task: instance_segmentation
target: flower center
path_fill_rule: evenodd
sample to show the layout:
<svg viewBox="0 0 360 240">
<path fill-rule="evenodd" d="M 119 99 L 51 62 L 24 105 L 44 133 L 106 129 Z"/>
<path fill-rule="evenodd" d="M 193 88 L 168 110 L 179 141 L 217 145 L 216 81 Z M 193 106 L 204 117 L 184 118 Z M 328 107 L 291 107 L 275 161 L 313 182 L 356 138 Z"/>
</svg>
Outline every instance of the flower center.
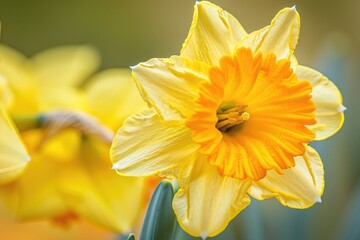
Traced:
<svg viewBox="0 0 360 240">
<path fill-rule="evenodd" d="M 249 113 L 245 111 L 247 105 L 222 104 L 218 109 L 217 111 L 217 115 L 218 121 L 216 124 L 216 128 L 222 132 L 226 132 L 230 130 L 234 127 L 239 125 L 245 121 L 249 120 L 250 116 L 250 114 Z"/>
</svg>

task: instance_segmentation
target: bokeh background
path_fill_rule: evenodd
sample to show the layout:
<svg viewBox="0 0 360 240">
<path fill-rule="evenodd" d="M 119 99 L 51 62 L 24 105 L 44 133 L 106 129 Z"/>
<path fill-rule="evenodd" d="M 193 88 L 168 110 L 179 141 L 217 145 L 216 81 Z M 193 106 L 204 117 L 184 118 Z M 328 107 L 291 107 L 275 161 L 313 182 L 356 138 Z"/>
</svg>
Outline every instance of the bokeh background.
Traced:
<svg viewBox="0 0 360 240">
<path fill-rule="evenodd" d="M 255 202 L 235 219 L 228 229 L 239 235 L 240 239 L 360 239 L 360 106 L 360 1 L 356 0 L 239 0 L 214 0 L 212 1 L 234 15 L 243 25 L 248 32 L 261 28 L 268 24 L 280 9 L 295 5 L 301 16 L 301 32 L 298 46 L 295 52 L 300 64 L 310 66 L 320 71 L 334 81 L 343 94 L 344 104 L 348 109 L 345 114 L 346 119 L 342 130 L 330 139 L 313 145 L 321 154 L 325 167 L 326 188 L 321 203 L 306 210 L 296 210 L 283 207 L 275 200 Z M 178 54 L 189 29 L 192 18 L 194 0 L 131 0 L 64 0 L 60 1 L 42 0 L 0 0 L 1 43 L 6 44 L 29 56 L 51 47 L 68 44 L 90 44 L 98 49 L 102 57 L 102 69 L 113 67 L 126 67 L 154 57 L 165 57 Z M 32 227 L 28 224 L 18 225 L 0 220 L 0 239 L 19 239 L 19 233 L 26 233 L 29 239 L 39 239 L 32 229 L 39 229 L 43 232 L 50 231 L 50 239 L 57 239 L 53 233 L 58 235 L 58 230 L 51 230 L 52 226 L 45 223 L 40 227 Z M 96 239 L 112 238 L 113 236 L 96 229 L 92 237 Z M 78 238 L 90 239 L 90 237 L 79 233 Z"/>
</svg>

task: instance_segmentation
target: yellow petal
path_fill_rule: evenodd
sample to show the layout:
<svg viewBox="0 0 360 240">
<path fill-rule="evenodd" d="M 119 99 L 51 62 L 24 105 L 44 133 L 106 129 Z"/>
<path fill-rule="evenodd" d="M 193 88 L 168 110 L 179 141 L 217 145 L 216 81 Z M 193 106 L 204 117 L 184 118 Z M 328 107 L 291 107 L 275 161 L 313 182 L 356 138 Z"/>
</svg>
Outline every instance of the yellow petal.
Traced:
<svg viewBox="0 0 360 240">
<path fill-rule="evenodd" d="M 2 70 L 7 68 L 3 65 L 5 61 L 6 62 L 10 62 L 13 64 L 11 65 L 16 65 L 21 64 L 24 60 L 25 62 L 26 58 L 23 54 L 8 46 L 3 44 L 0 44 L 0 54 L 1 52 L 0 58 L 1 64 L 0 66 Z"/>
<path fill-rule="evenodd" d="M 24 55 L 8 46 L 1 44 L 0 45 L 0 62 L 1 62 L 0 66 L 1 74 L 5 76 L 6 76 L 7 81 L 9 77 L 12 81 L 19 81 L 21 80 L 20 76 L 22 75 L 22 71 L 18 71 L 22 68 L 19 69 L 24 63 L 26 61 L 26 57 Z M 18 83 L 23 83 L 21 82 L 15 82 Z M 14 84 L 17 85 L 19 84 Z"/>
<path fill-rule="evenodd" d="M 94 177 L 96 186 L 100 196 L 102 197 L 107 207 L 106 212 L 102 213 L 103 217 L 114 215 L 116 220 L 111 219 L 111 224 L 107 227 L 118 232 L 124 232 L 126 233 L 131 232 L 140 213 L 144 206 L 145 180 L 144 178 L 120 176 L 109 168 L 110 173 L 105 176 L 106 171 Z M 85 213 L 81 212 L 82 216 L 87 216 L 84 214 L 92 214 L 95 216 L 99 213 L 95 207 L 93 212 L 88 213 L 88 208 L 82 208 Z M 86 191 L 83 195 L 83 199 L 88 199 Z M 110 182 L 112 186 L 108 186 Z M 81 202 L 79 206 L 83 206 Z M 89 207 L 91 207 L 91 203 L 89 203 Z M 89 201 L 85 201 L 85 203 Z"/>
<path fill-rule="evenodd" d="M 91 74 L 95 71 L 99 63 L 98 54 L 94 48 L 87 46 L 62 46 L 42 52 L 36 55 L 30 60 L 34 71 L 34 76 L 38 84 L 40 110 L 47 110 L 55 108 L 74 109 L 84 109 L 86 106 L 85 96 L 73 87 L 78 86 Z"/>
<path fill-rule="evenodd" d="M 66 215 L 73 212 L 69 205 L 65 200 L 64 195 L 60 188 L 61 184 L 67 176 L 64 172 L 77 167 L 77 161 L 81 162 L 82 159 L 78 157 L 77 151 L 81 143 L 81 134 L 72 129 L 68 129 L 60 133 L 55 137 L 49 139 L 40 146 L 44 135 L 42 131 L 29 131 L 24 133 L 24 140 L 28 143 L 30 151 L 33 150 L 33 160 L 19 180 L 18 186 L 20 194 L 20 198 L 19 209 L 17 213 L 19 218 L 29 220 L 40 219 L 55 219 Z M 75 181 L 73 184 L 77 184 Z"/>
<path fill-rule="evenodd" d="M 70 201 L 75 200 L 71 204 L 75 204 L 79 214 L 88 218 L 89 220 L 94 219 L 95 223 L 99 222 L 99 224 L 118 232 L 130 232 L 143 206 L 145 194 L 145 178 L 140 178 L 119 176 L 116 172 L 111 169 L 111 162 L 109 158 L 109 146 L 100 142 L 95 140 L 84 141 L 80 152 L 81 158 L 86 159 L 86 162 L 82 162 L 82 167 L 86 169 L 87 177 L 89 184 L 93 186 L 94 193 L 99 196 L 96 198 L 101 201 L 105 211 L 100 213 L 102 218 L 96 218 L 99 214 L 100 210 L 92 207 L 97 204 L 88 197 L 87 190 L 74 187 L 72 181 L 72 177 L 68 178 L 67 193 Z M 105 222 L 111 222 L 111 225 L 106 226 Z M 94 210 L 89 212 L 88 208 L 92 208 Z M 101 219 L 107 220 L 101 222 Z"/>
<path fill-rule="evenodd" d="M 40 87 L 57 86 L 55 87 L 66 86 L 78 86 L 82 81 L 96 70 L 99 64 L 99 57 L 97 51 L 89 46 L 83 45 L 81 46 L 64 46 L 53 48 L 37 54 L 31 60 L 35 69 L 35 74 L 39 81 Z"/>
<path fill-rule="evenodd" d="M 26 61 L 25 56 L 13 49 L 5 45 L 0 45 L 0 70 L 1 74 L 5 77 L 9 86 L 12 91 L 14 98 L 13 104 L 12 104 L 10 109 L 11 113 L 19 113 L 23 114 L 32 113 L 38 109 L 38 100 L 37 83 L 33 77 L 31 69 Z"/>
<path fill-rule="evenodd" d="M 286 58 L 286 59 L 290 58 L 296 46 L 298 39 L 300 28 L 300 18 L 298 13 L 294 7 L 292 8 L 286 8 L 280 11 L 272 21 L 270 25 L 260 30 L 250 33 L 244 40 L 239 43 L 238 47 L 250 47 L 255 53 L 260 52 L 264 54 L 270 53 L 274 53 L 278 59 Z"/>
<path fill-rule="evenodd" d="M 126 120 L 123 126 L 116 135 L 110 151 L 110 155 L 114 164 L 112 169 L 116 169 L 120 174 L 131 176 L 145 176 L 157 174 L 163 176 L 174 177 L 176 169 L 193 156 L 198 146 L 192 142 L 190 130 L 184 126 L 169 126 L 160 120 L 157 114 L 150 111 L 146 111 L 142 113 L 135 115 Z"/>
<path fill-rule="evenodd" d="M 37 154 L 32 156 L 32 160 L 26 170 L 22 175 L 18 182 L 19 196 L 20 201 L 17 213 L 18 218 L 29 220 L 55 217 L 63 214 L 69 211 L 69 209 L 63 198 L 59 188 L 59 180 L 62 174 L 59 170 L 64 169 L 63 163 L 54 156 L 42 155 Z M 67 165 L 66 167 L 71 167 L 71 165 Z"/>
<path fill-rule="evenodd" d="M 322 163 L 320 157 L 316 151 L 310 147 L 307 147 L 307 152 L 301 157 L 295 157 L 296 164 L 295 167 L 285 170 L 283 175 L 278 174 L 275 170 L 268 171 L 266 177 L 263 179 L 254 183 L 250 189 L 249 194 L 253 197 L 260 200 L 268 198 L 275 197 L 285 206 L 302 209 L 303 208 L 308 208 L 317 202 L 321 202 L 321 195 L 323 194 L 324 184 L 324 172 Z"/>
<path fill-rule="evenodd" d="M 23 114 L 33 113 L 39 111 L 45 111 L 55 107 L 68 109 L 81 108 L 85 107 L 85 97 L 73 88 L 78 85 L 96 69 L 99 60 L 95 50 L 86 46 L 71 46 L 55 48 L 41 53 L 28 60 L 19 53 L 3 44 L 0 48 L 0 56 L 4 57 L 1 62 L 0 69 L 13 91 L 15 100 L 11 110 L 12 113 Z"/>
<path fill-rule="evenodd" d="M 87 173 L 82 169 L 73 169 L 69 171 L 65 171 L 60 187 L 67 205 L 79 216 L 105 228 L 117 232 L 130 232 L 135 219 L 139 211 L 141 205 L 143 186 L 144 182 L 142 178 L 137 178 L 123 177 L 119 176 L 109 168 L 107 170 L 103 169 Z M 97 173 L 95 176 L 91 173 Z"/>
<path fill-rule="evenodd" d="M 4 76 L 2 75 L 0 75 L 0 102 L 1 102 L 7 107 L 9 107 L 13 100 L 13 95 L 11 90 Z"/>
<path fill-rule="evenodd" d="M 73 87 L 63 87 L 59 86 L 61 87 L 56 87 L 42 88 L 38 94 L 39 98 L 39 104 L 38 102 L 39 111 L 52 111 L 55 109 L 78 110 L 87 110 L 88 106 L 86 97 L 85 93 Z"/>
<path fill-rule="evenodd" d="M 218 65 L 219 60 L 223 55 L 232 54 L 238 41 L 245 37 L 247 33 L 236 18 L 219 7 L 207 1 L 196 2 L 194 8 L 194 12 L 192 24 L 188 36 L 183 45 L 181 52 L 181 56 L 186 57 L 193 60 L 197 60 L 205 62 L 211 65 Z"/>
<path fill-rule="evenodd" d="M 227 177 L 220 176 L 215 167 L 209 165 L 204 158 L 199 158 L 193 163 L 194 165 L 191 170 L 182 171 L 179 175 L 179 182 L 180 188 L 174 197 L 173 202 L 173 208 L 180 225 L 185 231 L 194 236 L 200 236 L 204 239 L 209 236 L 213 236 L 218 234 L 225 229 L 228 223 L 242 210 L 250 203 L 250 199 L 247 193 L 251 183 L 249 179 L 243 180 Z"/>
<path fill-rule="evenodd" d="M 39 141 L 35 147 L 34 151 L 39 151 L 39 147 L 42 142 L 41 148 L 41 154 L 44 154 L 48 156 L 57 156 L 56 160 L 63 161 L 71 161 L 77 157 L 77 152 L 82 143 L 83 137 L 77 130 L 73 129 L 67 129 L 57 133 L 55 136 L 52 136 L 43 142 L 44 132 L 40 130 L 40 137 Z M 31 141 L 30 137 L 27 142 Z M 36 144 L 36 140 L 32 143 Z M 30 135 L 30 132 L 27 134 Z M 25 136 L 28 137 L 30 136 Z"/>
<path fill-rule="evenodd" d="M 194 107 L 194 101 L 197 95 L 199 84 L 202 81 L 207 81 L 208 65 L 197 61 L 192 61 L 185 58 L 175 56 L 168 59 L 152 59 L 147 62 L 138 65 L 132 68 L 136 83 L 143 98 L 147 102 L 149 106 L 154 107 L 162 119 L 166 121 L 182 120 L 185 117 L 190 115 Z"/>
<path fill-rule="evenodd" d="M 27 164 L 30 158 L 16 130 L 14 126 L 6 112 L 1 102 L 0 103 L 0 130 L 1 134 L 0 141 L 0 184 L 8 183 L 16 178 L 23 170 Z"/>
<path fill-rule="evenodd" d="M 322 140 L 327 138 L 331 136 L 337 132 L 342 126 L 344 121 L 344 112 L 345 108 L 342 104 L 342 97 L 340 92 L 336 86 L 328 79 L 320 73 L 310 68 L 302 66 L 298 66 L 296 70 L 296 74 L 300 80 L 304 79 L 309 81 L 312 85 L 313 88 L 312 93 L 312 99 L 316 106 L 315 114 L 317 123 L 308 127 L 316 133 L 316 140 Z"/>
<path fill-rule="evenodd" d="M 146 109 L 146 105 L 140 95 L 138 91 L 131 75 L 131 71 L 128 69 L 109 69 L 98 74 L 89 80 L 89 83 L 86 87 L 90 110 L 100 119 L 102 123 L 113 129 L 118 129 L 127 117 L 140 111 Z"/>
</svg>

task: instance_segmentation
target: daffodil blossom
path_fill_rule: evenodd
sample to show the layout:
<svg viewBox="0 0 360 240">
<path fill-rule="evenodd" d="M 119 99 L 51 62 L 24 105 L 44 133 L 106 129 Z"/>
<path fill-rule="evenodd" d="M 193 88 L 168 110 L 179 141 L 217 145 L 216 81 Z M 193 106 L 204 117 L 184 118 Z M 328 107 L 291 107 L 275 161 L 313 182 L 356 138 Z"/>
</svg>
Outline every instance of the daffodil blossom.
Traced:
<svg viewBox="0 0 360 240">
<path fill-rule="evenodd" d="M 141 94 L 151 109 L 128 119 L 116 135 L 111 150 L 111 156 L 114 163 L 113 168 L 123 175 L 136 176 L 158 175 L 178 179 L 180 188 L 173 200 L 173 209 L 182 228 L 192 235 L 204 238 L 219 234 L 235 216 L 250 203 L 250 197 L 261 200 L 275 196 L 283 205 L 294 208 L 307 208 L 320 201 L 324 186 L 324 174 L 322 162 L 317 152 L 308 145 L 310 141 L 326 139 L 340 129 L 344 119 L 341 95 L 335 85 L 320 73 L 310 68 L 299 65 L 293 53 L 299 37 L 300 17 L 295 8 L 286 8 L 280 11 L 268 26 L 249 34 L 233 16 L 212 3 L 202 1 L 196 3 L 190 32 L 182 47 L 180 55 L 162 59 L 155 58 L 132 67 L 134 77 Z"/>
<path fill-rule="evenodd" d="M 13 117 L 29 114 L 41 114 L 44 118 L 44 127 L 40 129 L 32 129 L 21 132 L 32 159 L 25 170 L 11 186 L 16 193 L 12 202 L 18 202 L 16 217 L 22 220 L 33 220 L 48 219 L 60 224 L 69 224 L 72 220 L 83 219 L 115 232 L 130 232 L 143 204 L 144 188 L 144 178 L 121 177 L 111 170 L 111 163 L 108 153 L 115 129 L 119 128 L 126 117 L 144 108 L 145 104 L 138 95 L 131 79 L 131 72 L 126 69 L 110 69 L 95 75 L 88 79 L 98 65 L 97 51 L 87 46 L 64 46 L 42 52 L 29 59 L 9 47 L 2 45 L 0 49 L 3 65 L 0 66 L 0 70 L 9 80 L 9 85 L 13 92 L 14 101 L 8 110 Z M 1 194 L 6 195 L 5 189 Z"/>
</svg>

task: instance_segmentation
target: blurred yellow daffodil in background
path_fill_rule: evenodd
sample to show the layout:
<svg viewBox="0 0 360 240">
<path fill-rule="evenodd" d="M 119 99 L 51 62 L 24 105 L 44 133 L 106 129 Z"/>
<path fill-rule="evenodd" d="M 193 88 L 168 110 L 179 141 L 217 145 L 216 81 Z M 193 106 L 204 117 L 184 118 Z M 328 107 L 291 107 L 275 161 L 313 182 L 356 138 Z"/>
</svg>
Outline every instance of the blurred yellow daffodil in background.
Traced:
<svg viewBox="0 0 360 240">
<path fill-rule="evenodd" d="M 261 200 L 275 196 L 283 205 L 294 208 L 307 208 L 320 201 L 324 188 L 324 172 L 321 160 L 316 151 L 308 145 L 310 141 L 327 139 L 342 127 L 344 116 L 341 95 L 336 86 L 320 73 L 310 68 L 299 65 L 293 53 L 299 37 L 300 17 L 295 8 L 286 8 L 280 11 L 268 26 L 248 34 L 238 21 L 230 14 L 210 2 L 202 1 L 196 3 L 192 24 L 179 56 L 163 59 L 155 58 L 132 67 L 133 74 L 142 97 L 151 108 L 128 119 L 116 135 L 111 150 L 111 156 L 114 163 L 113 168 L 123 175 L 132 176 L 158 175 L 178 179 L 180 188 L 173 200 L 173 207 L 179 223 L 186 232 L 204 239 L 222 232 L 229 222 L 250 203 L 250 197 Z"/>
<path fill-rule="evenodd" d="M 145 180 L 142 178 L 122 177 L 112 170 L 108 152 L 113 136 L 113 131 L 120 127 L 126 117 L 146 107 L 132 82 L 130 69 L 110 69 L 91 76 L 98 66 L 99 60 L 97 52 L 89 46 L 67 46 L 50 49 L 40 53 L 29 59 L 7 46 L 1 44 L 0 51 L 1 58 L 0 71 L 7 80 L 14 99 L 8 110 L 18 127 L 32 160 L 20 177 L 9 186 L 2 186 L 1 196 L 13 205 L 15 214 L 18 219 L 31 221 L 47 219 L 67 227 L 73 220 L 86 220 L 110 231 L 125 233 L 130 232 L 143 206 Z"/>
</svg>

